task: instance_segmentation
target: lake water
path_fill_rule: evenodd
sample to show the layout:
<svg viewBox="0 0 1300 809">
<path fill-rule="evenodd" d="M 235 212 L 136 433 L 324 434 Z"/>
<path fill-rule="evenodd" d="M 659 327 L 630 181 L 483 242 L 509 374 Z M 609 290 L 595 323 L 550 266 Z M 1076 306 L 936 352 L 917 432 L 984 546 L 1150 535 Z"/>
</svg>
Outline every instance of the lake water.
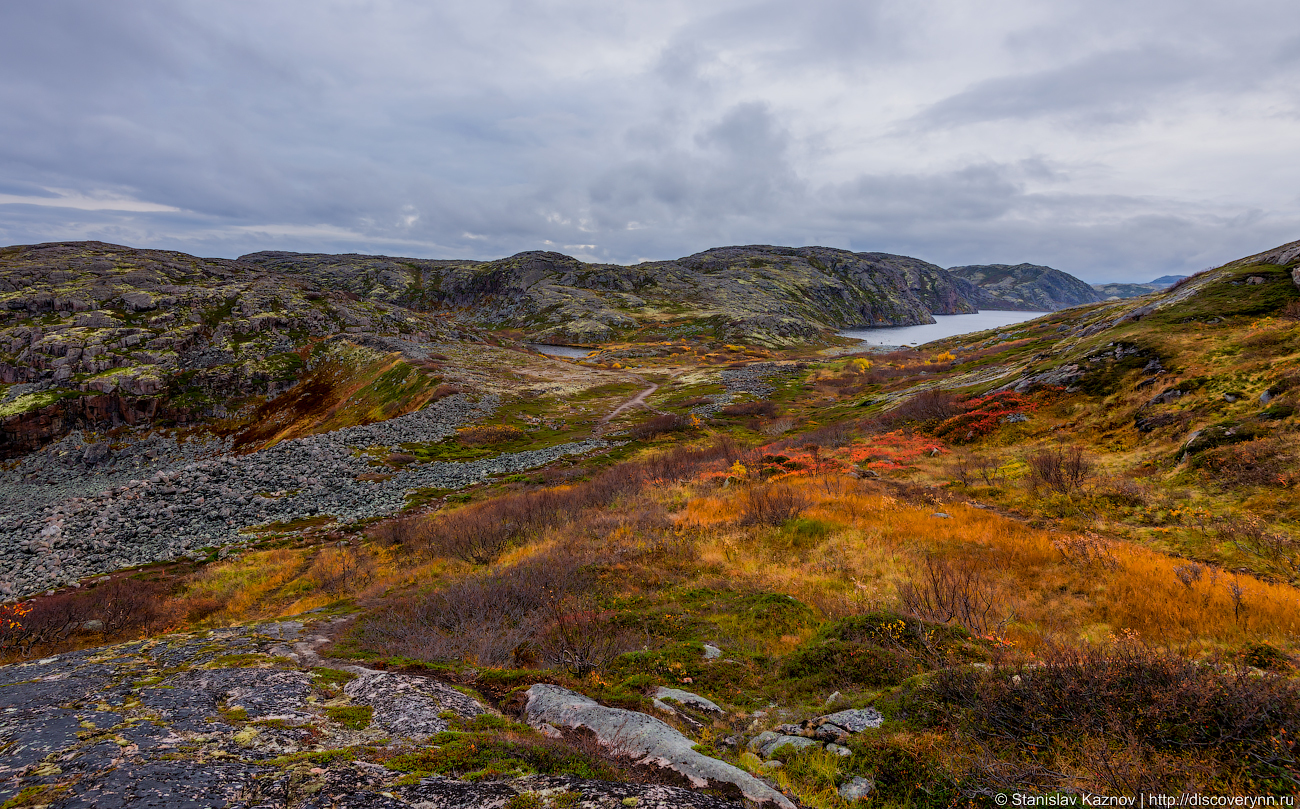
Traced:
<svg viewBox="0 0 1300 809">
<path fill-rule="evenodd" d="M 998 310 L 984 310 L 974 314 L 946 315 L 934 315 L 936 323 L 911 326 L 838 331 L 839 336 L 861 340 L 870 345 L 919 345 L 943 338 L 1001 327 L 1033 319 L 1050 313 L 1044 312 L 1029 312 Z"/>
<path fill-rule="evenodd" d="M 593 349 L 570 346 L 566 346 L 539 344 L 529 344 L 530 347 L 544 354 L 574 359 L 583 359 L 591 353 Z"/>
</svg>

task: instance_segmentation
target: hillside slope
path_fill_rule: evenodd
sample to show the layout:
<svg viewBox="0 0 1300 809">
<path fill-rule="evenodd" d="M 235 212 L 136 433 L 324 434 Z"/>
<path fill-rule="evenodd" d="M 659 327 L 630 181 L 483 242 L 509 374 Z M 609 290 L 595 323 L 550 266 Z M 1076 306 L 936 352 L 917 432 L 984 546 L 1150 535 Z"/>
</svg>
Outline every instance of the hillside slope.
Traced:
<svg viewBox="0 0 1300 809">
<path fill-rule="evenodd" d="M 1102 300 L 1103 296 L 1086 283 L 1073 276 L 1050 267 L 1028 264 L 1010 265 L 995 264 L 952 267 L 948 270 L 953 276 L 972 285 L 969 295 L 975 299 L 978 306 L 987 309 L 1007 309 L 1027 311 L 1053 311 Z"/>
</svg>

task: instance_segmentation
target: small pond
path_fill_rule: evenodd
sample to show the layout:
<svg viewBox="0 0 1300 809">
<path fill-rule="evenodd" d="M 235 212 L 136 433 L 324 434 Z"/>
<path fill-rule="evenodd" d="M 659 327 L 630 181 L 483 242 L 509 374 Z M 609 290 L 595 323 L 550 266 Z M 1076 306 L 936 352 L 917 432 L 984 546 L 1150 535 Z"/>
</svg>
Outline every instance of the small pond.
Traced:
<svg viewBox="0 0 1300 809">
<path fill-rule="evenodd" d="M 593 349 L 572 346 L 552 345 L 528 343 L 528 346 L 546 355 L 575 359 L 582 359 L 592 353 Z"/>
</svg>

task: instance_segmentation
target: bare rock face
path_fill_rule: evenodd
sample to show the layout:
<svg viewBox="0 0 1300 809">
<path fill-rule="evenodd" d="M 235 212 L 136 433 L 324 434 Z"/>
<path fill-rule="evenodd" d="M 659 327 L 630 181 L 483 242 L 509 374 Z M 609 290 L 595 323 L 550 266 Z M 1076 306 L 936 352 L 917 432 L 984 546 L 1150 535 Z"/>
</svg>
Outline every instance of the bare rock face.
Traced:
<svg viewBox="0 0 1300 809">
<path fill-rule="evenodd" d="M 704 755 L 694 750 L 691 740 L 661 720 L 638 712 L 604 706 L 581 694 L 554 685 L 536 684 L 528 690 L 525 712 L 528 723 L 534 727 L 549 725 L 556 728 L 573 730 L 584 729 L 594 734 L 599 743 L 614 752 L 631 757 L 641 763 L 669 769 L 684 777 L 697 787 L 733 785 L 744 798 L 759 803 L 791 809 L 796 807 L 790 800 L 767 784 L 733 765 Z"/>
</svg>

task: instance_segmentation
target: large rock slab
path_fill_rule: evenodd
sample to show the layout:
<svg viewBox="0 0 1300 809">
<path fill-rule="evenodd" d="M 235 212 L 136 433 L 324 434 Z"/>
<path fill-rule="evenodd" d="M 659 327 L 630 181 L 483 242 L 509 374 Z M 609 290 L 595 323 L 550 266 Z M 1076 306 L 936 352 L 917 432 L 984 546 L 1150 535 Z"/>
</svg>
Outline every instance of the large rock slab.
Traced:
<svg viewBox="0 0 1300 809">
<path fill-rule="evenodd" d="M 625 755 L 642 764 L 657 766 L 674 771 L 699 788 L 731 785 L 746 798 L 757 803 L 795 809 L 795 804 L 763 781 L 726 762 L 706 756 L 693 749 L 693 741 L 660 720 L 639 712 L 607 707 L 577 692 L 547 684 L 536 684 L 528 690 L 525 710 L 527 722 L 534 727 L 548 725 L 558 728 L 590 731 L 601 745 L 618 755 Z"/>
</svg>

